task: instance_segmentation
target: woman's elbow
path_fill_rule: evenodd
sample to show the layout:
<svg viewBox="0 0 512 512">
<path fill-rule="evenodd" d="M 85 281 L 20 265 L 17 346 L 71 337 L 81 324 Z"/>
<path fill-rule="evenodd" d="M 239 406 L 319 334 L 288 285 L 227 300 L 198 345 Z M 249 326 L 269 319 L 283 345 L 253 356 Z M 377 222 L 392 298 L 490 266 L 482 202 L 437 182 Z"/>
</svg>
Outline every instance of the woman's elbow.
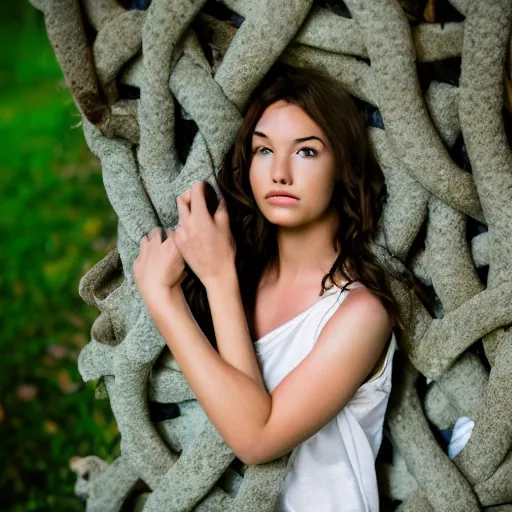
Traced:
<svg viewBox="0 0 512 512">
<path fill-rule="evenodd" d="M 259 463 L 252 457 L 245 453 L 238 453 L 240 454 L 235 454 L 237 459 L 241 461 L 244 464 L 248 466 L 255 465 Z"/>
</svg>

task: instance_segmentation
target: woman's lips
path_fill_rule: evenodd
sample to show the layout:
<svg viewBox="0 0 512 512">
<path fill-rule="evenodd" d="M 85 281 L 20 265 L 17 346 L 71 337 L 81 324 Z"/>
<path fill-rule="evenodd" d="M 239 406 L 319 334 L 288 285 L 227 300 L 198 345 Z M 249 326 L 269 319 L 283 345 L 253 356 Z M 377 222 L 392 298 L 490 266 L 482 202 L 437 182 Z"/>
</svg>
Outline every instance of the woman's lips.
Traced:
<svg viewBox="0 0 512 512">
<path fill-rule="evenodd" d="M 285 206 L 289 205 L 293 205 L 297 203 L 298 199 L 287 196 L 272 196 L 265 199 L 271 204 Z"/>
</svg>

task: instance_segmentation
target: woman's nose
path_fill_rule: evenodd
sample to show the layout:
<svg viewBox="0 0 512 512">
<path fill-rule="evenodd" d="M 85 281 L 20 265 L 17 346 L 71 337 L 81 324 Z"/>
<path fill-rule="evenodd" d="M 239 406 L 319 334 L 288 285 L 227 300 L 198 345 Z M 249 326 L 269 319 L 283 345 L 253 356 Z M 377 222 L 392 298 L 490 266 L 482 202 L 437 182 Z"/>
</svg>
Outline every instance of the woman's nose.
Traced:
<svg viewBox="0 0 512 512">
<path fill-rule="evenodd" d="M 288 162 L 284 159 L 279 160 L 277 158 L 273 163 L 271 173 L 273 181 L 281 183 L 287 183 L 291 182 L 291 170 Z"/>
</svg>

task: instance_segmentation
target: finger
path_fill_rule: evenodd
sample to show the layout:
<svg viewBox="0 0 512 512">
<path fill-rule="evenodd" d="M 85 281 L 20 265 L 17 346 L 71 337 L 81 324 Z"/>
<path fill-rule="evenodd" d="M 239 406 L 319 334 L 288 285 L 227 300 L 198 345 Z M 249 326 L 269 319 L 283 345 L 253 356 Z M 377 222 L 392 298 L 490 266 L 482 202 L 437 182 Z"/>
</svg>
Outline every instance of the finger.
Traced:
<svg viewBox="0 0 512 512">
<path fill-rule="evenodd" d="M 166 229 L 167 239 L 166 243 L 171 244 L 175 247 L 179 254 L 181 255 L 180 248 L 179 250 L 178 238 L 174 229 L 169 229 L 167 231 Z"/>
<path fill-rule="evenodd" d="M 210 217 L 210 215 L 206 204 L 205 191 L 205 181 L 198 181 L 192 186 L 191 191 L 191 213 L 200 215 L 202 217 L 206 216 Z"/>
<path fill-rule="evenodd" d="M 146 245 L 149 241 L 147 237 L 147 233 L 144 233 L 139 242 L 139 245 L 141 249 Z"/>
<path fill-rule="evenodd" d="M 176 202 L 178 211 L 179 219 L 179 224 L 183 225 L 187 222 L 189 218 L 191 213 L 190 208 L 191 199 L 190 198 L 190 190 L 188 189 L 177 197 Z"/>
<path fill-rule="evenodd" d="M 173 229 L 167 229 L 166 231 L 167 239 L 171 244 L 176 245 L 175 234 Z"/>
<path fill-rule="evenodd" d="M 229 225 L 229 216 L 226 205 L 225 200 L 221 200 L 213 217 L 215 223 L 221 226 Z"/>
<path fill-rule="evenodd" d="M 149 241 L 156 240 L 158 240 L 161 244 L 162 240 L 162 227 L 158 226 L 154 226 L 150 231 L 147 236 Z"/>
</svg>

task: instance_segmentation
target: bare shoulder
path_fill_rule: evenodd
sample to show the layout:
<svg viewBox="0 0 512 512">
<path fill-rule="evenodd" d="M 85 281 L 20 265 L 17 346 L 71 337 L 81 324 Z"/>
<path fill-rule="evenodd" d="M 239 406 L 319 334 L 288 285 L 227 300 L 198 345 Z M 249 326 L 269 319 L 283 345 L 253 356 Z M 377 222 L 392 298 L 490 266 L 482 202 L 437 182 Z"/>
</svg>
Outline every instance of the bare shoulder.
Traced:
<svg viewBox="0 0 512 512">
<path fill-rule="evenodd" d="M 373 319 L 377 322 L 382 322 L 389 325 L 391 329 L 391 318 L 380 297 L 367 287 L 363 285 L 350 289 L 350 292 L 343 302 L 344 308 L 340 308 L 336 311 L 347 311 L 350 309 L 350 314 L 371 314 Z"/>
<path fill-rule="evenodd" d="M 373 358 L 377 359 L 383 352 L 392 331 L 393 326 L 391 316 L 379 296 L 365 286 L 359 286 L 350 290 L 350 291 L 323 328 L 323 339 L 327 342 L 334 343 L 339 342 L 340 338 L 336 333 L 344 333 L 343 339 L 345 343 L 351 343 L 351 340 L 358 340 L 356 344 L 369 350 L 373 353 Z"/>
</svg>

